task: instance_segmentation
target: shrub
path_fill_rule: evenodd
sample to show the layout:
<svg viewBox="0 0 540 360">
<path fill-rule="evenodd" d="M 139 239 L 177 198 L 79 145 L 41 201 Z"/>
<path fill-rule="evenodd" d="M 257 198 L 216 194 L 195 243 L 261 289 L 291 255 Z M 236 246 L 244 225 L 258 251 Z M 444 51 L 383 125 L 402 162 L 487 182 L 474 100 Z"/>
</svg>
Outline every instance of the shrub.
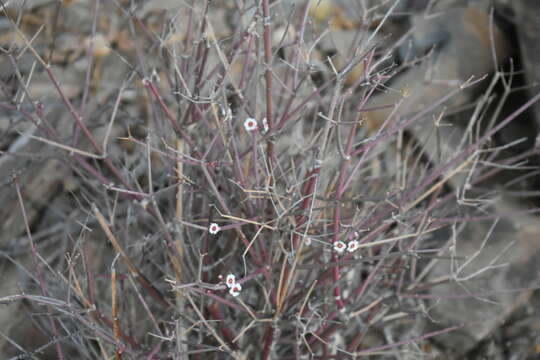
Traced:
<svg viewBox="0 0 540 360">
<path fill-rule="evenodd" d="M 24 229 L 28 257 L 14 259 L 27 273 L 25 289 L 0 299 L 7 304 L 24 300 L 40 332 L 47 334 L 44 346 L 33 350 L 16 349 L 25 356 L 37 356 L 54 347 L 54 358 L 183 358 L 341 358 L 399 352 L 429 353 L 427 339 L 467 326 L 459 324 L 433 330 L 428 327 L 429 315 L 421 292 L 436 284 L 425 277 L 434 261 L 449 254 L 450 241 L 436 236 L 442 229 L 459 227 L 469 221 L 464 208 L 481 211 L 485 194 L 474 189 L 524 157 L 497 159 L 502 150 L 491 143 L 492 136 L 526 109 L 528 103 L 500 122 L 478 121 L 457 134 L 462 141 L 439 158 L 425 150 L 427 142 L 415 138 L 415 125 L 431 130 L 431 140 L 443 129 L 433 125 L 432 116 L 441 120 L 455 97 L 471 100 L 469 90 L 484 78 L 459 79 L 427 97 L 418 87 L 395 89 L 401 75 L 421 69 L 419 58 L 399 64 L 391 56 L 408 38 L 395 39 L 382 33 L 394 8 L 378 5 L 365 12 L 361 24 L 354 23 L 342 9 L 325 1 L 320 4 L 301 2 L 294 6 L 262 0 L 258 3 L 237 1 L 231 8 L 207 0 L 157 12 L 150 3 L 139 7 L 125 1 L 58 5 L 62 15 L 74 16 L 88 10 L 94 16 L 89 30 L 82 30 L 87 40 L 74 45 L 84 54 L 62 66 L 45 34 L 34 33 L 21 4 L 22 24 L 13 13 L 5 14 L 20 45 L 4 48 L 4 54 L 12 63 L 18 86 L 0 105 L 15 120 L 8 133 L 22 124 L 26 146 L 32 145 L 29 164 L 10 168 L 10 201 L 17 205 L 18 232 Z M 356 28 L 349 53 L 325 54 L 328 20 L 333 31 Z M 38 191 L 43 203 L 36 205 L 31 179 L 37 172 L 50 187 Z M 477 102 L 473 117 L 486 113 L 488 93 Z M 235 29 L 222 35 L 226 13 Z M 18 61 L 24 54 L 35 62 L 27 69 Z M 65 76 L 72 72 L 85 79 L 82 84 Z M 59 199 L 47 205 L 53 191 L 63 192 Z M 504 74 L 496 72 L 496 81 L 506 82 Z M 14 144 L 6 154 L 18 151 Z M 102 28 L 111 30 L 108 39 Z"/>
</svg>

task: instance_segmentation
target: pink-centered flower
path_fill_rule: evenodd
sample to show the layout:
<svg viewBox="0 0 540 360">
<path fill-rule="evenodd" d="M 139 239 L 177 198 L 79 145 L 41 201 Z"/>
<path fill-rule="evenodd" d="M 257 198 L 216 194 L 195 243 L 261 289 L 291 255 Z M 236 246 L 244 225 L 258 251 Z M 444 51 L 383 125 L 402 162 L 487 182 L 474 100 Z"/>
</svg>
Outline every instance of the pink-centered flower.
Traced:
<svg viewBox="0 0 540 360">
<path fill-rule="evenodd" d="M 238 283 L 235 283 L 230 287 L 229 292 L 230 294 L 235 297 L 239 295 L 240 291 L 242 290 L 242 286 Z"/>
<path fill-rule="evenodd" d="M 335 241 L 333 245 L 334 250 L 339 253 L 343 253 L 343 252 L 347 247 L 347 245 L 342 241 Z"/>
<path fill-rule="evenodd" d="M 357 250 L 359 246 L 359 242 L 357 240 L 353 240 L 348 242 L 347 251 L 349 252 L 353 252 Z"/>
<path fill-rule="evenodd" d="M 213 235 L 217 234 L 221 229 L 219 225 L 216 223 L 211 223 L 208 229 L 209 233 Z"/>
<path fill-rule="evenodd" d="M 252 118 L 247 118 L 244 122 L 244 126 L 246 130 L 246 131 L 250 132 L 256 130 L 257 130 L 258 126 L 256 119 Z"/>
<path fill-rule="evenodd" d="M 227 287 L 231 288 L 232 286 L 236 284 L 236 279 L 234 274 L 228 274 L 225 282 Z"/>
</svg>

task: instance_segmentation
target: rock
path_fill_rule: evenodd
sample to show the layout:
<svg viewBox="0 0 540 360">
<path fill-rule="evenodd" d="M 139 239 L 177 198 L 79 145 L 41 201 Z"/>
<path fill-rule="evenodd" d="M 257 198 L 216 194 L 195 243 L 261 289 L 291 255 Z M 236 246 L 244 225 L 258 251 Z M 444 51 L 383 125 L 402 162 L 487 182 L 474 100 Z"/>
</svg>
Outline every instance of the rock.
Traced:
<svg viewBox="0 0 540 360">
<path fill-rule="evenodd" d="M 535 1 L 516 0 L 512 2 L 512 6 L 515 13 L 515 23 L 517 26 L 517 30 L 520 46 L 521 55 L 524 68 L 526 72 L 527 82 L 531 87 L 528 92 L 533 96 L 540 92 L 540 60 L 540 22 L 537 20 L 540 19 L 540 2 Z M 540 103 L 537 103 L 533 106 L 537 127 L 540 128 Z"/>
<path fill-rule="evenodd" d="M 435 286 L 428 293 L 436 298 L 430 302 L 430 315 L 434 322 L 431 326 L 439 328 L 465 323 L 465 327 L 445 336 L 437 337 L 437 342 L 445 347 L 459 358 L 483 340 L 508 318 L 520 303 L 522 296 L 530 289 L 540 285 L 540 245 L 537 234 L 540 230 L 538 218 L 526 216 L 509 218 L 505 212 L 504 219 L 470 222 L 464 227 L 449 235 L 450 249 L 446 255 L 450 256 L 451 260 L 439 260 L 428 276 L 429 282 L 449 276 L 451 282 Z M 499 202 L 506 201 L 500 198 Z"/>
<path fill-rule="evenodd" d="M 417 57 L 432 48 L 433 52 L 420 66 L 412 68 L 397 76 L 396 80 L 389 84 L 390 90 L 372 100 L 366 107 L 401 104 L 395 113 L 392 107 L 367 113 L 367 119 L 371 129 L 378 129 L 391 114 L 397 119 L 405 120 L 431 106 L 444 96 L 457 89 L 470 78 L 478 79 L 492 72 L 496 69 L 492 54 L 492 45 L 495 47 L 499 64 L 508 58 L 511 52 L 510 44 L 495 24 L 493 32 L 494 45 L 490 41 L 490 28 L 489 14 L 478 7 L 470 7 L 449 9 L 433 18 L 425 18 L 421 15 L 417 15 L 413 22 L 417 28 L 412 30 L 412 36 L 408 50 L 401 50 L 404 58 Z M 445 112 L 457 109 L 471 102 L 479 90 L 478 86 L 472 88 L 464 89 L 441 105 L 435 107 L 408 129 L 422 146 L 432 161 L 438 163 L 449 160 L 456 154 L 465 135 L 469 117 L 461 122 L 448 123 L 447 117 L 438 118 Z M 456 186 L 464 180 L 463 176 L 456 176 L 451 181 Z"/>
</svg>

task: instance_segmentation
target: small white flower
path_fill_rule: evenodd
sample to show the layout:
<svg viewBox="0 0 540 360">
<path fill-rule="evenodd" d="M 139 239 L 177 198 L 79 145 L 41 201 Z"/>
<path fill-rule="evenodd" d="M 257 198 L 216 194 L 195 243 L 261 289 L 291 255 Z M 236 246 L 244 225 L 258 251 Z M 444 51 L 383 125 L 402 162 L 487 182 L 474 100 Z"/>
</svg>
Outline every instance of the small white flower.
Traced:
<svg viewBox="0 0 540 360">
<path fill-rule="evenodd" d="M 149 86 L 151 84 L 151 80 L 149 78 L 145 77 L 141 80 L 141 81 L 144 86 Z"/>
<path fill-rule="evenodd" d="M 348 244 L 347 251 L 349 252 L 353 252 L 357 250 L 359 246 L 359 242 L 356 240 L 351 240 L 353 241 L 349 241 Z"/>
<path fill-rule="evenodd" d="M 263 128 L 262 132 L 264 135 L 267 131 L 268 133 L 269 128 L 267 118 L 265 118 L 262 120 Z"/>
<path fill-rule="evenodd" d="M 235 283 L 230 287 L 229 292 L 230 294 L 235 297 L 239 295 L 240 291 L 242 290 L 242 286 L 238 283 Z"/>
<path fill-rule="evenodd" d="M 227 287 L 231 288 L 232 286 L 236 284 L 236 279 L 234 274 L 228 274 L 226 278 L 225 284 L 226 282 Z"/>
<path fill-rule="evenodd" d="M 335 251 L 339 253 L 341 253 L 347 248 L 346 244 L 342 241 L 335 241 L 333 245 Z"/>
<path fill-rule="evenodd" d="M 214 235 L 218 233 L 221 229 L 219 225 L 216 223 L 211 223 L 208 230 L 209 230 L 210 234 Z"/>
<path fill-rule="evenodd" d="M 244 125 L 245 129 L 249 132 L 256 130 L 258 127 L 258 125 L 256 119 L 252 118 L 248 118 L 244 121 Z"/>
</svg>

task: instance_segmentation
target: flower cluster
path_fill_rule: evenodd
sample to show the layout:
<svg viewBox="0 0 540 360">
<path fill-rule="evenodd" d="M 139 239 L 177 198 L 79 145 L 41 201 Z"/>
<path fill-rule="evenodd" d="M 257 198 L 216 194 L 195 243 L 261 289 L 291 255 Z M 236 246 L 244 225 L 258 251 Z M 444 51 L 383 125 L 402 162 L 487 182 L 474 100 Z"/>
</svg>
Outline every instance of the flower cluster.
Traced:
<svg viewBox="0 0 540 360">
<path fill-rule="evenodd" d="M 359 244 L 358 240 L 350 240 L 347 245 L 346 243 L 342 241 L 338 241 L 334 242 L 333 246 L 334 250 L 335 251 L 340 254 L 344 252 L 346 250 L 351 253 L 355 251 L 359 248 Z"/>
<path fill-rule="evenodd" d="M 239 295 L 240 291 L 242 290 L 242 286 L 238 283 L 236 282 L 236 278 L 234 274 L 228 274 L 226 278 L 226 282 L 225 280 L 226 285 L 229 289 L 229 293 L 233 296 L 235 297 Z"/>
<path fill-rule="evenodd" d="M 264 134 L 268 132 L 269 128 L 268 122 L 266 118 L 262 118 L 262 128 L 259 127 L 259 125 L 258 121 L 254 118 L 249 117 L 244 120 L 244 127 L 246 131 L 251 132 L 257 130 L 259 130 Z"/>
</svg>

